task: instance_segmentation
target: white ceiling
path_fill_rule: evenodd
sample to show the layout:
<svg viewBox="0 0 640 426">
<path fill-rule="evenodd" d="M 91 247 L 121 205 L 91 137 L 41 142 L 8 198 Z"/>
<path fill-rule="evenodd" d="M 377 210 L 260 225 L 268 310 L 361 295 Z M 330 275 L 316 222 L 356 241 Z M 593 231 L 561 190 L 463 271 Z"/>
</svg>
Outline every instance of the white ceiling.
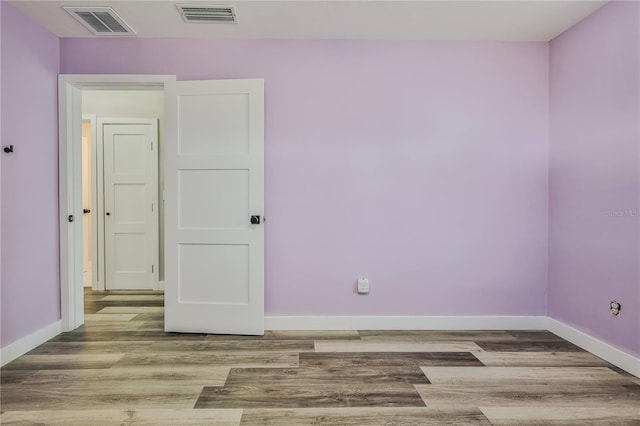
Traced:
<svg viewBox="0 0 640 426">
<path fill-rule="evenodd" d="M 164 37 L 313 39 L 457 40 L 545 41 L 552 39 L 604 5 L 608 1 L 458 1 L 454 0 L 438 1 L 309 1 L 301 0 L 279 1 L 159 1 L 155 0 L 139 1 L 108 0 L 104 1 L 48 1 L 17 0 L 11 2 L 33 19 L 59 37 L 94 37 L 89 31 L 62 9 L 63 5 L 88 6 L 111 6 L 136 32 L 139 37 L 153 38 Z M 235 5 L 239 24 L 220 24 L 184 23 L 175 6 L 176 3 L 194 4 Z"/>
</svg>

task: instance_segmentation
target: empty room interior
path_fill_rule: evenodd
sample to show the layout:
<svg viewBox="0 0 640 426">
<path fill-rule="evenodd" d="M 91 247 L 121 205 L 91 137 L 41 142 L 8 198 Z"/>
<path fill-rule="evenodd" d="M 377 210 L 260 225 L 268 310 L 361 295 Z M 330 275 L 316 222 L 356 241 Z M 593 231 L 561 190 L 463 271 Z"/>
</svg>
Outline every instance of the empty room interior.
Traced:
<svg viewBox="0 0 640 426">
<path fill-rule="evenodd" d="M 215 425 L 640 425 L 640 1 L 151 1 L 5 0 L 0 1 L 0 424 L 101 425 L 122 424 Z"/>
</svg>

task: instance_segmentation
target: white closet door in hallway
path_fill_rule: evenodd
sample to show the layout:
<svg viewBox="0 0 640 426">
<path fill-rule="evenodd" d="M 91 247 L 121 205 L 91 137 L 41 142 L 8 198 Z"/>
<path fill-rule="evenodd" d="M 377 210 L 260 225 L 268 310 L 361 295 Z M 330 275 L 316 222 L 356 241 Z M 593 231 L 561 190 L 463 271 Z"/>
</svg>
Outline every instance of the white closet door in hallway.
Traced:
<svg viewBox="0 0 640 426">
<path fill-rule="evenodd" d="M 118 120 L 99 120 L 98 125 L 102 135 L 104 174 L 104 205 L 102 211 L 104 217 L 106 290 L 158 290 L 158 201 L 157 197 L 158 163 L 157 120 L 129 119 Z"/>
</svg>

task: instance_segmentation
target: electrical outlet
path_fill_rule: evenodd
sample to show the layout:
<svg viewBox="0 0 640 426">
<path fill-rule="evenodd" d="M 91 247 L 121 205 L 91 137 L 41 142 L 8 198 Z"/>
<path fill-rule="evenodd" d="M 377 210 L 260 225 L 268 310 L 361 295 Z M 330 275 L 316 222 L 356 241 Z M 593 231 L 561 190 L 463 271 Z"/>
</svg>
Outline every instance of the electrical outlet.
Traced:
<svg viewBox="0 0 640 426">
<path fill-rule="evenodd" d="M 369 287 L 370 287 L 368 278 L 358 278 L 357 289 L 358 293 L 361 294 L 365 294 L 369 293 Z"/>
<path fill-rule="evenodd" d="M 617 316 L 620 314 L 621 308 L 621 304 L 615 300 L 610 302 L 610 311 L 613 316 Z"/>
</svg>

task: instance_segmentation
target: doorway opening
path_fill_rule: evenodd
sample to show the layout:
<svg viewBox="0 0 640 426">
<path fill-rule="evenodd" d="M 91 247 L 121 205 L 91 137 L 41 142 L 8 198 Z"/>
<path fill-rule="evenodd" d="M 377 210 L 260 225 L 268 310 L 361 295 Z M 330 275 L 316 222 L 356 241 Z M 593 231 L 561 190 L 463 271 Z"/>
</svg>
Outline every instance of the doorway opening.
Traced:
<svg viewBox="0 0 640 426">
<path fill-rule="evenodd" d="M 163 142 L 159 131 L 164 120 L 164 92 L 160 88 L 153 90 L 82 90 L 82 235 L 82 260 L 84 296 L 84 312 L 87 316 L 85 324 L 94 328 L 103 322 L 88 320 L 102 309 L 118 306 L 122 297 L 140 297 L 140 290 L 156 293 L 153 301 L 163 299 L 159 282 L 163 272 L 160 241 L 164 233 L 159 219 L 164 210 L 159 197 L 161 173 L 158 154 Z M 125 292 L 114 296 L 114 290 Z"/>
<path fill-rule="evenodd" d="M 175 80 L 174 76 L 156 76 L 94 75 L 78 76 L 68 75 L 59 77 L 60 128 L 61 292 L 63 331 L 71 331 L 84 323 L 85 295 L 94 291 L 124 290 L 133 292 L 141 290 L 152 291 L 161 296 L 163 273 L 162 251 L 163 223 L 162 188 L 162 159 L 164 104 L 164 83 Z"/>
<path fill-rule="evenodd" d="M 97 137 L 96 130 L 96 117 L 83 114 L 82 121 L 82 217 L 83 243 L 83 287 L 93 288 L 98 283 L 97 276 L 99 264 L 94 258 L 98 257 L 97 223 L 96 219 L 97 207 L 97 195 L 94 186 L 97 185 L 96 172 L 96 162 L 95 158 L 96 150 L 95 146 Z"/>
<path fill-rule="evenodd" d="M 164 234 L 163 229 L 164 207 L 162 202 L 163 174 L 161 155 L 164 143 L 162 131 L 164 120 L 164 93 L 162 88 L 143 90 L 110 90 L 82 89 L 82 163 L 83 285 L 97 291 L 118 290 L 162 290 L 161 282 L 164 278 L 163 250 Z"/>
</svg>

